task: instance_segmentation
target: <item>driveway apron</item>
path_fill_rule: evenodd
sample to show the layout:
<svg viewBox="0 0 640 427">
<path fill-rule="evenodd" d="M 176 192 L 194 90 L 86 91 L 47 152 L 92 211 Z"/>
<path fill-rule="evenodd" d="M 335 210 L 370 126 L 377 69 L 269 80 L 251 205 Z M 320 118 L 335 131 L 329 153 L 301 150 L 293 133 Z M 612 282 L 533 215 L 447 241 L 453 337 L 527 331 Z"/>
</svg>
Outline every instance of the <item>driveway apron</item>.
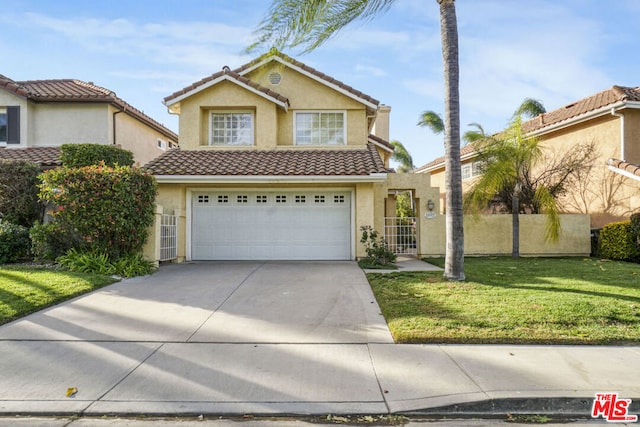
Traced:
<svg viewBox="0 0 640 427">
<path fill-rule="evenodd" d="M 165 265 L 154 275 L 126 280 L 26 317 L 0 327 L 0 413 L 57 414 L 97 414 L 286 413 L 385 413 L 388 409 L 378 381 L 368 343 L 389 344 L 394 342 L 363 273 L 355 262 L 203 262 Z M 66 396 L 67 388 L 78 389 L 70 398 Z"/>
</svg>

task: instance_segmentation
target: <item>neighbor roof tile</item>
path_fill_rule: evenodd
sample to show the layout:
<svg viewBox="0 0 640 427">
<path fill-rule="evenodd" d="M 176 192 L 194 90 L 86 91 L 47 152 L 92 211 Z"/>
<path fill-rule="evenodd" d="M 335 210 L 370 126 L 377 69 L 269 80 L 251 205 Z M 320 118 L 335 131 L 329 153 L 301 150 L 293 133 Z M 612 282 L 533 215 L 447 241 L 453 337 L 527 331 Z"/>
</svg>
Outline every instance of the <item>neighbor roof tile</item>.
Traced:
<svg viewBox="0 0 640 427">
<path fill-rule="evenodd" d="M 60 156 L 60 147 L 30 147 L 28 148 L 0 148 L 0 160 L 13 160 L 11 161 L 22 160 L 32 162 L 46 168 L 56 167 L 61 165 Z"/>
<path fill-rule="evenodd" d="M 42 80 L 14 81 L 0 74 L 0 87 L 17 95 L 35 102 L 103 102 L 111 104 L 124 111 L 173 140 L 178 142 L 178 135 L 158 122 L 120 98 L 116 96 L 115 92 L 95 84 L 74 79 L 54 79 Z"/>
</svg>

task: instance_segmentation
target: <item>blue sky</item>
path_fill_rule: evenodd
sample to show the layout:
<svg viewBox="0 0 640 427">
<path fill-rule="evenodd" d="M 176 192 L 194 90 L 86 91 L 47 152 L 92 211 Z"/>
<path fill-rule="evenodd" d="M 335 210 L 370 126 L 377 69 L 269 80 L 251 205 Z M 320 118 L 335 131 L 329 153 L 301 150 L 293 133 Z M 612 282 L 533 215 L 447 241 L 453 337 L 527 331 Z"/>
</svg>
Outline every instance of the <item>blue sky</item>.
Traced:
<svg viewBox="0 0 640 427">
<path fill-rule="evenodd" d="M 177 132 L 177 118 L 168 114 L 162 102 L 164 97 L 228 65 L 233 68 L 253 59 L 243 53 L 271 1 L 266 0 L 111 0 L 107 2 L 79 0 L 22 0 L 4 2 L 0 22 L 4 34 L 0 41 L 0 73 L 15 80 L 74 78 L 92 82 L 115 91 L 120 97 Z M 640 39 L 637 28 L 640 17 L 640 0 L 456 0 L 460 48 L 462 132 L 470 122 L 481 123 L 487 132 L 500 130 L 523 99 L 529 97 L 541 100 L 549 111 L 615 85 L 640 86 Z M 409 150 L 418 166 L 444 154 L 442 138 L 415 124 L 423 110 L 443 111 L 443 86 L 438 7 L 435 0 L 399 0 L 386 14 L 367 23 L 356 23 L 311 54 L 301 55 L 295 51 L 285 53 L 322 71 L 391 106 L 391 138 L 401 141 Z"/>
</svg>

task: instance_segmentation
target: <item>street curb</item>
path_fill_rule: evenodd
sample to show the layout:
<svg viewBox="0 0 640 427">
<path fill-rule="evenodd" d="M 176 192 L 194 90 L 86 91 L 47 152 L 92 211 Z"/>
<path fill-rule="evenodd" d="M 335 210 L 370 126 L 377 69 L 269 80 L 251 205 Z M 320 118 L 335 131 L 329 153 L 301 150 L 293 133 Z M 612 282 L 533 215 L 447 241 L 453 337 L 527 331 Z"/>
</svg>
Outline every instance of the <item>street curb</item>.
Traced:
<svg viewBox="0 0 640 427">
<path fill-rule="evenodd" d="M 455 404 L 445 406 L 400 412 L 398 414 L 410 416 L 458 416 L 462 417 L 516 415 L 546 415 L 564 418 L 591 418 L 591 412 L 594 400 L 594 396 L 579 398 L 529 398 L 495 399 L 474 402 Z M 630 398 L 632 402 L 628 409 L 630 414 L 640 415 L 640 397 Z"/>
</svg>

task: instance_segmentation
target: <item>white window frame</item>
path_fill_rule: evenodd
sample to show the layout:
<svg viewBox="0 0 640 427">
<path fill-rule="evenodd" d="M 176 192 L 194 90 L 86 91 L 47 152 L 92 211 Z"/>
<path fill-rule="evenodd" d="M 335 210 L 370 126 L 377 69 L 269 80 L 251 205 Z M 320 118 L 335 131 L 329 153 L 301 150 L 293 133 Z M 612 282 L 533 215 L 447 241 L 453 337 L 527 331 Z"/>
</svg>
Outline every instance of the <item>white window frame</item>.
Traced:
<svg viewBox="0 0 640 427">
<path fill-rule="evenodd" d="M 208 146 L 254 146 L 255 122 L 255 112 L 248 110 L 227 110 L 221 111 L 215 110 L 209 112 L 209 131 Z M 247 137 L 243 137 L 243 141 L 237 142 L 214 143 L 214 116 L 219 116 L 221 115 L 225 116 L 236 115 L 246 115 L 250 116 L 250 128 Z M 225 129 L 217 129 L 226 132 L 233 132 L 233 129 L 226 128 L 227 121 L 225 120 Z M 225 139 L 229 136 L 225 135 Z"/>
<path fill-rule="evenodd" d="M 466 163 L 461 165 L 461 176 L 462 180 L 466 180 L 472 178 L 472 164 L 470 163 Z"/>
<path fill-rule="evenodd" d="M 0 107 L 0 114 L 3 114 L 5 117 L 5 125 L 4 123 L 5 131 L 5 135 L 4 140 L 0 140 L 0 146 L 4 146 L 7 144 L 8 136 L 8 116 L 7 109 L 4 107 Z"/>
<path fill-rule="evenodd" d="M 294 129 L 293 131 L 294 145 L 309 146 L 323 146 L 346 145 L 347 119 L 347 115 L 345 110 L 302 110 L 300 111 L 294 111 Z M 309 136 L 312 140 L 316 137 L 316 142 L 300 142 L 298 139 L 298 116 L 307 114 L 317 114 L 319 118 L 324 114 L 338 114 L 342 115 L 342 133 L 338 137 L 339 142 L 330 142 L 336 138 L 331 139 L 327 142 L 318 141 L 317 138 L 325 137 L 328 135 L 321 135 L 323 128 L 313 129 L 309 130 L 313 133 Z M 314 130 L 318 135 L 313 135 Z"/>
</svg>

